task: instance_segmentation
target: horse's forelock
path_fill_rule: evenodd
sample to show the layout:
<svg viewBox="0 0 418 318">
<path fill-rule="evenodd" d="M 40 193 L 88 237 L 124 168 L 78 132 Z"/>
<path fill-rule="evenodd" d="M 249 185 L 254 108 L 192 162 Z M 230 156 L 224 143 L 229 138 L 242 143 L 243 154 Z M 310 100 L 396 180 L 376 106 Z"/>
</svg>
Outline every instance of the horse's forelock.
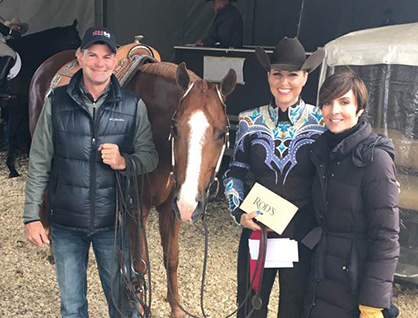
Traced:
<svg viewBox="0 0 418 318">
<path fill-rule="evenodd" d="M 204 80 L 199 80 L 195 85 L 195 87 L 199 89 L 199 90 L 204 93 L 208 90 L 209 86 L 208 88 L 208 83 L 207 81 L 203 79 Z"/>
</svg>

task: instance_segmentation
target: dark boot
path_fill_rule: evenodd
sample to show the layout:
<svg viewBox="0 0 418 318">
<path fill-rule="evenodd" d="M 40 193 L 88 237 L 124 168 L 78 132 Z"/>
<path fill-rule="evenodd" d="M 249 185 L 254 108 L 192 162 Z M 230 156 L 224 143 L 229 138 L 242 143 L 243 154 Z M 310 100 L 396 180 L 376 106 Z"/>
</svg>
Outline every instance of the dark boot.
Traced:
<svg viewBox="0 0 418 318">
<path fill-rule="evenodd" d="M 9 56 L 2 56 L 4 57 L 0 57 L 0 99 L 9 99 L 13 97 L 9 92 L 8 89 L 7 80 L 7 76 L 15 61 L 13 57 Z"/>
</svg>

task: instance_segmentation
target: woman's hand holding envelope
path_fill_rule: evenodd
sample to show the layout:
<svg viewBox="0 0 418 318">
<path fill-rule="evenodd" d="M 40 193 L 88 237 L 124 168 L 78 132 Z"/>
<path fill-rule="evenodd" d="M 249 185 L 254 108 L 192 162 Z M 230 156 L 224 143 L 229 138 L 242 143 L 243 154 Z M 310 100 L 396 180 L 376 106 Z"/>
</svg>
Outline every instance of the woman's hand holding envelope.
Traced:
<svg viewBox="0 0 418 318">
<path fill-rule="evenodd" d="M 251 213 L 245 213 L 241 216 L 240 223 L 243 227 L 247 228 L 254 231 L 259 230 L 261 230 L 261 228 L 253 219 L 260 214 L 256 211 L 255 211 Z"/>
</svg>

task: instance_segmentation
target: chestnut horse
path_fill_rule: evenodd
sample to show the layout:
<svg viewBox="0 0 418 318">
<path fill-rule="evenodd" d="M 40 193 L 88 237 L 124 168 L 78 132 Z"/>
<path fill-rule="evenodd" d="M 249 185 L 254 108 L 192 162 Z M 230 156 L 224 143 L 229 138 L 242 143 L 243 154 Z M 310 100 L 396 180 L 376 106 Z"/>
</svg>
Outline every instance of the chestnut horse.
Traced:
<svg viewBox="0 0 418 318">
<path fill-rule="evenodd" d="M 179 218 L 188 222 L 196 220 L 206 204 L 208 188 L 215 176 L 219 159 L 224 149 L 229 127 L 224 100 L 235 88 L 236 76 L 231 69 L 218 86 L 201 79 L 193 73 L 186 70 L 184 63 L 178 65 L 162 62 L 143 65 L 125 86 L 129 90 L 136 92 L 143 100 L 147 107 L 154 140 L 159 157 L 159 163 L 155 171 L 150 174 L 150 187 L 145 188 L 143 195 L 144 200 L 143 213 L 145 222 L 151 207 L 155 207 L 159 215 L 159 227 L 167 275 L 172 292 L 167 292 L 167 298 L 171 307 L 171 316 L 177 318 L 185 316 L 179 307 L 180 297 L 178 292 L 177 271 L 179 260 L 178 237 L 180 222 L 172 217 L 172 202 L 174 202 Z M 41 109 L 45 94 L 54 75 L 62 65 L 74 58 L 74 51 L 64 51 L 45 61 L 34 75 L 30 89 L 30 127 L 33 132 Z M 138 273 L 145 270 L 139 265 L 145 262 L 134 262 L 135 269 Z M 141 255 L 145 255 L 144 246 L 141 246 Z"/>
</svg>

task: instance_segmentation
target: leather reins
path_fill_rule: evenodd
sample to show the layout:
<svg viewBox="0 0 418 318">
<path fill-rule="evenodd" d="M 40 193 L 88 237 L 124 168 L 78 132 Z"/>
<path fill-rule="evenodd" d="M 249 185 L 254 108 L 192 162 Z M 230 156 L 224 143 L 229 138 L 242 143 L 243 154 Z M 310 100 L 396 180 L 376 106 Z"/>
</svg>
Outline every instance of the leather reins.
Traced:
<svg viewBox="0 0 418 318">
<path fill-rule="evenodd" d="M 151 271 L 149 257 L 148 245 L 145 228 L 143 222 L 143 190 L 140 197 L 139 192 L 138 181 L 135 168 L 136 162 L 128 155 L 124 155 L 126 166 L 126 170 L 124 175 L 116 171 L 116 183 L 117 189 L 116 202 L 115 237 L 113 251 L 113 259 L 117 256 L 120 279 L 119 283 L 121 287 L 119 291 L 119 299 L 115 300 L 111 292 L 112 301 L 116 309 L 123 318 L 130 318 L 123 312 L 125 304 L 124 293 L 130 303 L 130 309 L 135 309 L 141 318 L 147 318 L 151 317 L 151 302 L 152 298 L 151 279 Z M 135 239 L 139 255 L 130 255 L 129 232 L 128 217 L 136 223 Z M 137 272 L 134 267 L 136 259 L 143 263 L 145 267 L 144 272 Z M 146 255 L 144 260 L 141 249 L 141 234 L 144 241 Z M 144 173 L 141 176 L 141 188 L 144 189 Z M 112 278 L 110 291 L 114 290 L 114 278 Z M 142 314 L 138 309 L 138 304 L 143 310 Z M 143 295 L 144 299 L 138 296 L 138 294 Z M 117 247 L 117 242 L 119 242 L 119 250 Z M 147 281 L 145 277 L 145 271 L 147 274 Z M 126 265 L 129 261 L 129 267 Z"/>
</svg>

